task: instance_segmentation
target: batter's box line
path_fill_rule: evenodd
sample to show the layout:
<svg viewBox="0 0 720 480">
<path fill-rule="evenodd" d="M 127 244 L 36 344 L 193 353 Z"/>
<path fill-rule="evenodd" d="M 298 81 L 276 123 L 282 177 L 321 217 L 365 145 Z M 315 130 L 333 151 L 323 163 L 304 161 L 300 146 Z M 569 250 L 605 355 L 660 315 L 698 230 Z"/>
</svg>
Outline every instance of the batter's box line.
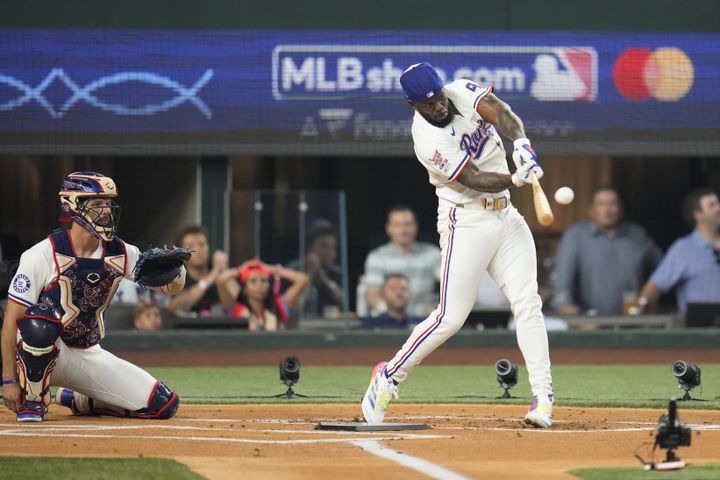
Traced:
<svg viewBox="0 0 720 480">
<path fill-rule="evenodd" d="M 68 432 L 91 431 L 124 431 L 145 429 L 150 430 L 169 430 L 223 432 L 245 432 L 287 434 L 316 435 L 347 435 L 348 432 L 327 430 L 326 431 L 308 430 L 266 429 L 244 428 L 246 427 L 230 428 L 196 427 L 175 425 L 159 424 L 146 424 L 134 426 L 90 425 L 85 426 L 73 425 L 25 425 L 19 428 L 15 425 L 11 424 L 0 424 L 0 427 L 14 427 L 7 430 L 0 430 L 0 432 L 13 433 L 27 431 L 27 428 L 32 428 L 40 430 L 43 432 Z M 413 437 L 419 434 L 408 433 L 364 432 L 356 432 L 357 435 L 364 435 L 372 439 L 376 436 L 381 435 L 393 435 L 399 438 L 404 437 Z M 123 434 L 122 438 L 134 438 Z"/>
<path fill-rule="evenodd" d="M 188 437 L 178 436 L 140 435 L 134 436 L 130 436 L 103 434 L 87 434 L 69 433 L 63 434 L 47 433 L 44 437 L 76 438 L 83 439 L 107 439 L 148 440 L 202 442 L 237 443 L 258 444 L 275 444 L 280 445 L 303 444 L 340 443 L 352 442 L 358 440 L 358 437 L 321 439 L 278 440 L 262 439 L 233 438 L 215 437 L 202 437 L 192 436 Z M 396 436 L 389 436 L 373 438 L 372 440 L 377 441 L 416 440 L 423 439 L 447 439 L 453 437 L 449 435 L 421 434 L 411 435 L 404 434 Z M 11 436 L 28 437 L 37 437 L 37 432 L 4 431 L 0 431 L 0 436 L 13 437 Z"/>
</svg>

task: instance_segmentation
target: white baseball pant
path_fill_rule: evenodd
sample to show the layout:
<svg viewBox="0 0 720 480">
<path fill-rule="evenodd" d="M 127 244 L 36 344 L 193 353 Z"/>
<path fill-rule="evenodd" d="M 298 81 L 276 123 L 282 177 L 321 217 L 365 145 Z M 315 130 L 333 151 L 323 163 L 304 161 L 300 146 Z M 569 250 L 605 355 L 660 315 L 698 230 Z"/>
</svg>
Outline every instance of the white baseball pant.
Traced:
<svg viewBox="0 0 720 480">
<path fill-rule="evenodd" d="M 51 374 L 50 385 L 71 389 L 92 398 L 95 402 L 95 408 L 110 408 L 114 407 L 133 411 L 148 407 L 149 398 L 154 390 L 157 380 L 152 376 L 139 367 L 119 358 L 97 345 L 84 349 L 72 348 L 67 346 L 62 340 L 58 338 L 56 345 L 60 351 L 55 368 Z"/>
<path fill-rule="evenodd" d="M 403 381 L 414 367 L 461 328 L 474 304 L 482 275 L 486 271 L 492 276 L 508 299 L 515 318 L 517 340 L 528 370 L 530 383 L 534 396 L 553 392 L 547 333 L 541 309 L 543 305 L 538 294 L 536 252 L 531 232 L 523 218 L 512 205 L 500 211 L 488 211 L 476 204 L 459 208 L 441 199 L 438 211 L 438 229 L 442 251 L 443 271 L 440 288 L 440 302 L 437 309 L 415 327 L 409 338 L 386 367 L 387 375 L 397 382 Z"/>
</svg>

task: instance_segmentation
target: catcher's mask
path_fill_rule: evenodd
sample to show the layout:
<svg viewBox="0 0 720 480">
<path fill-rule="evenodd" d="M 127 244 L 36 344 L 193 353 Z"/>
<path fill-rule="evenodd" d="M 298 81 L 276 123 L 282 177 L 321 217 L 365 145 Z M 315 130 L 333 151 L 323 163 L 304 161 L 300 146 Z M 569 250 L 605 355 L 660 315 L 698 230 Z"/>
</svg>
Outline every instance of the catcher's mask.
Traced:
<svg viewBox="0 0 720 480">
<path fill-rule="evenodd" d="M 117 189 L 114 182 L 111 178 L 96 172 L 73 172 L 65 178 L 59 193 L 60 203 L 62 212 L 61 221 L 74 221 L 99 238 L 105 241 L 110 241 L 115 236 L 119 222 L 120 212 L 120 207 L 113 199 L 118 196 Z M 100 205 L 88 205 L 92 199 L 107 199 L 107 203 Z"/>
</svg>

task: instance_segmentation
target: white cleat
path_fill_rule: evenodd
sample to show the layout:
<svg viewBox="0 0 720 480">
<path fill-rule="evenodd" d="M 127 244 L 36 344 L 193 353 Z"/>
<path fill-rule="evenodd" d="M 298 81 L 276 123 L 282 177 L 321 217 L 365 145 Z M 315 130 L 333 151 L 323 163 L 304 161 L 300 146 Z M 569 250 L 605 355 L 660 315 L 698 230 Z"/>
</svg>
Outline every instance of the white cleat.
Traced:
<svg viewBox="0 0 720 480">
<path fill-rule="evenodd" d="M 386 377 L 385 370 L 388 362 L 381 362 L 375 366 L 369 386 L 362 401 L 362 408 L 363 416 L 368 424 L 378 424 L 383 423 L 385 413 L 391 400 L 399 398 L 397 387 L 392 380 Z"/>
<path fill-rule="evenodd" d="M 552 425 L 552 409 L 554 401 L 553 393 L 546 395 L 539 395 L 535 396 L 534 400 L 524 418 L 524 422 L 537 428 L 550 428 Z"/>
</svg>

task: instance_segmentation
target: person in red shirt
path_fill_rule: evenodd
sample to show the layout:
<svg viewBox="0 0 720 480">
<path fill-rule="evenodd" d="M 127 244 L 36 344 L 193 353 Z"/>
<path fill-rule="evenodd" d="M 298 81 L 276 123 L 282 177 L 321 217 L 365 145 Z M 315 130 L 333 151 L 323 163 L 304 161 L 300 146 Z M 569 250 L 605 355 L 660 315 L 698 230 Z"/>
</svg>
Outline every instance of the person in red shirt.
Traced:
<svg viewBox="0 0 720 480">
<path fill-rule="evenodd" d="M 274 331 L 281 330 L 294 311 L 298 309 L 301 296 L 308 287 L 310 282 L 309 276 L 301 272 L 279 266 L 271 267 L 258 260 L 251 260 L 228 272 L 234 279 L 226 284 L 231 294 L 235 297 L 236 301 L 231 313 L 235 317 L 247 319 L 249 331 Z M 280 295 L 279 290 L 279 284 L 282 279 L 290 282 L 290 286 Z"/>
</svg>

